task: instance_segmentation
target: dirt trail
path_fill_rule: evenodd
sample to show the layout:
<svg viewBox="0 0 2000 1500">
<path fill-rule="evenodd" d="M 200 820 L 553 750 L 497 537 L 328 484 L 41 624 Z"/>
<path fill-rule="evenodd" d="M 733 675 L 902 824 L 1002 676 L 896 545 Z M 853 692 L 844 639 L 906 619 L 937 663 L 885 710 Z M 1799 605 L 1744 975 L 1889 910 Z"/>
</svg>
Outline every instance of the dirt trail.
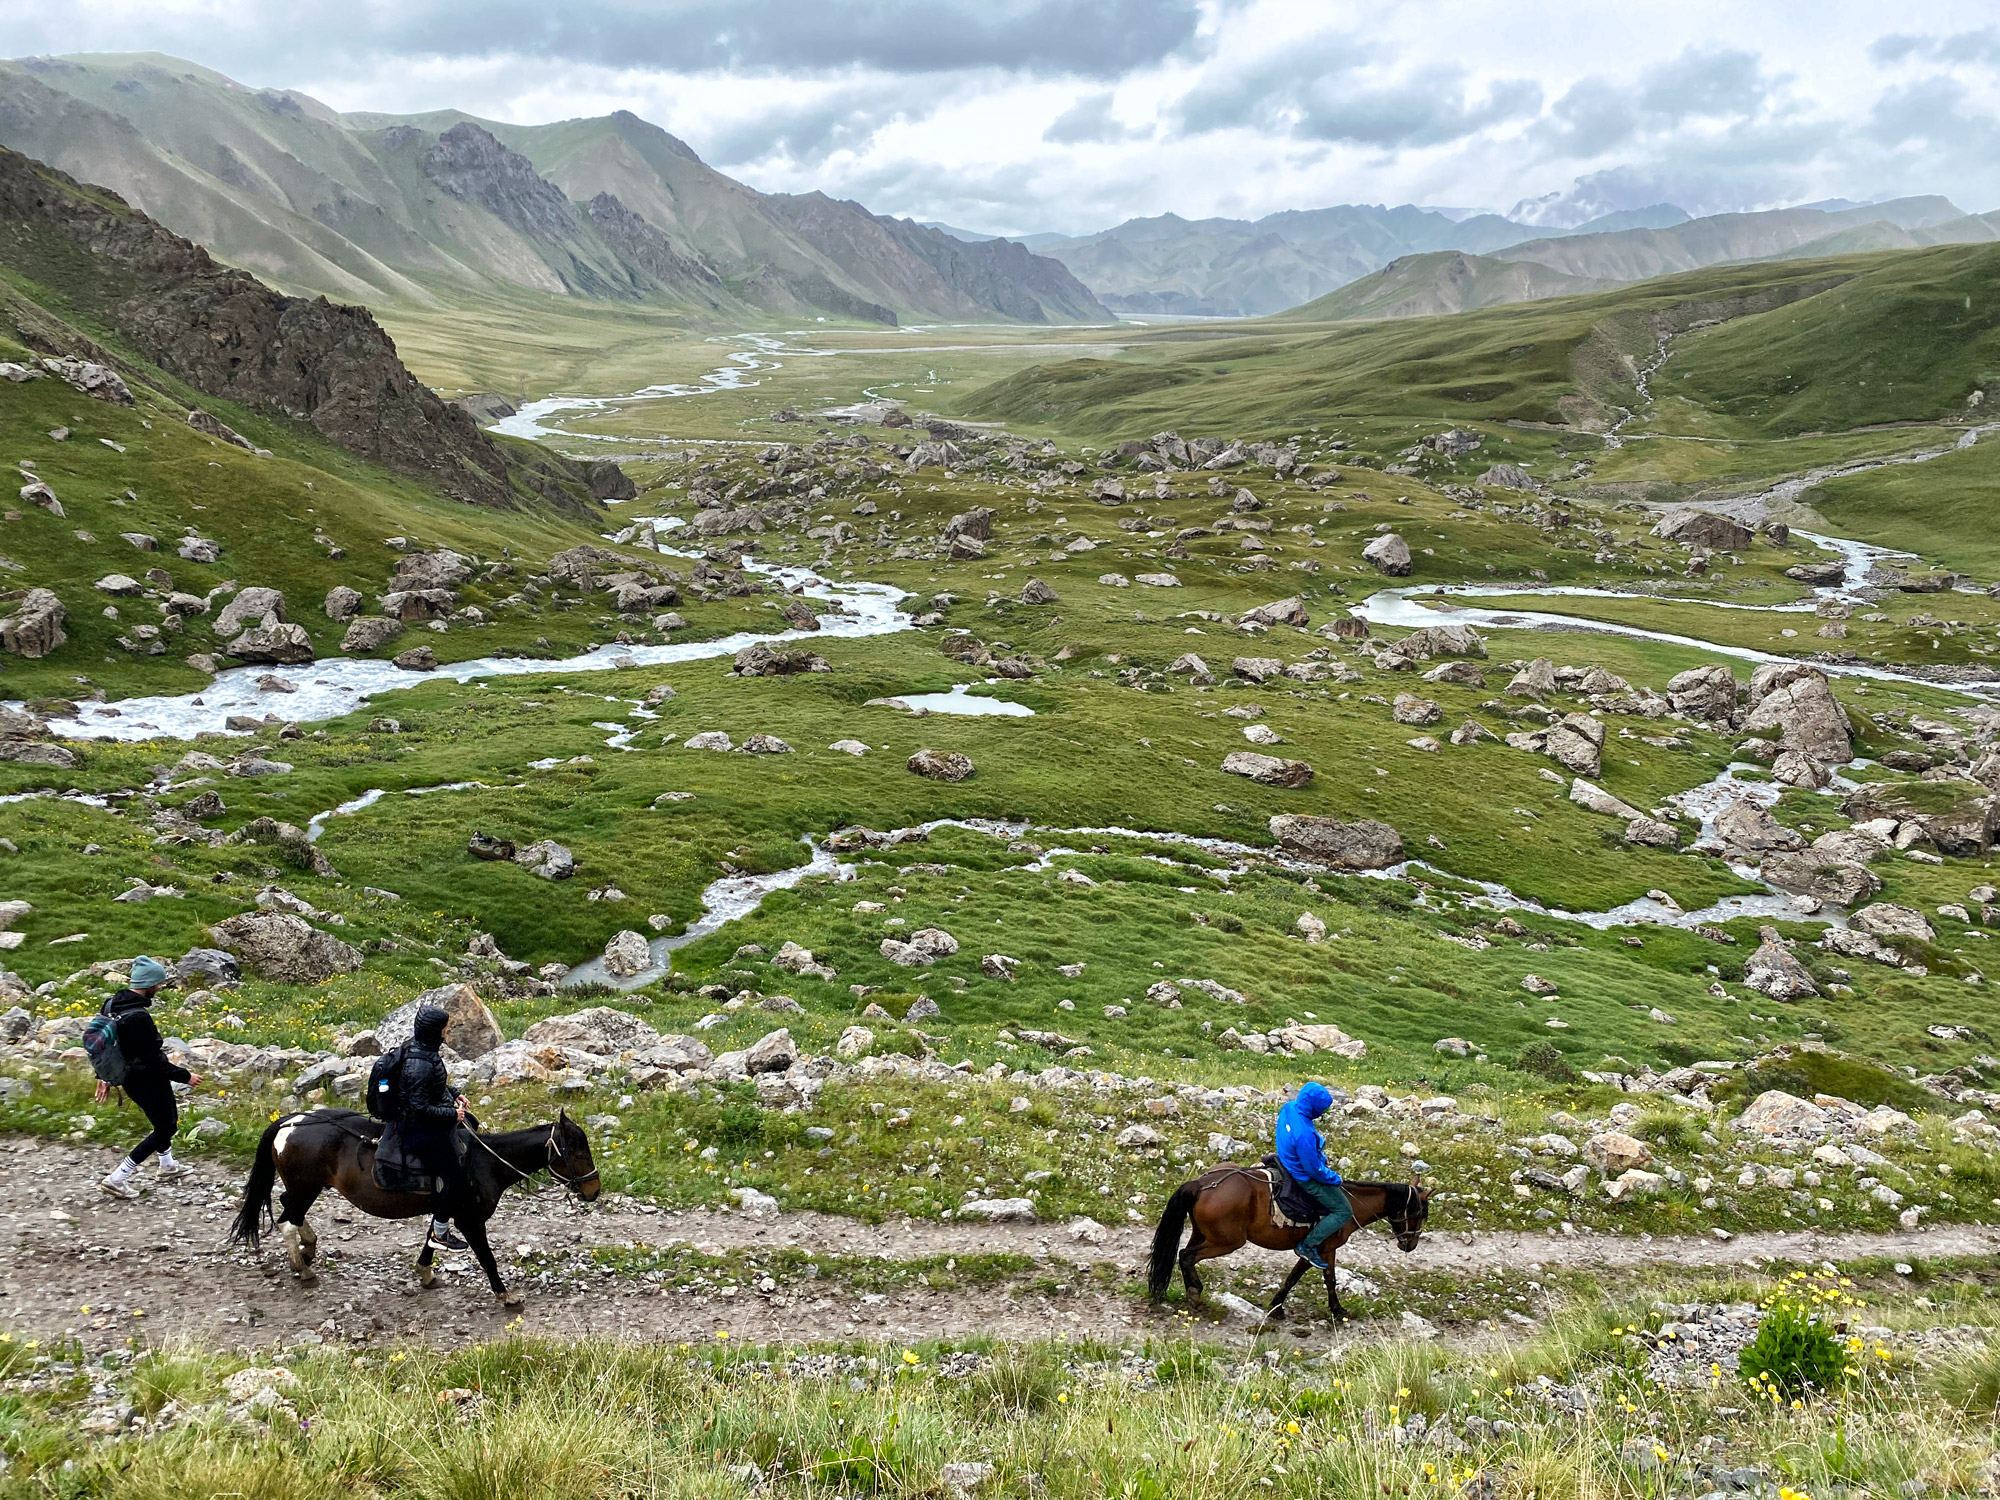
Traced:
<svg viewBox="0 0 2000 1500">
<path fill-rule="evenodd" d="M 0 1149 L 0 1327 L 34 1336 L 76 1335 L 92 1349 L 183 1335 L 225 1344 L 292 1343 L 310 1332 L 333 1342 L 410 1336 L 445 1344 L 490 1337 L 509 1325 L 468 1254 L 450 1258 L 438 1289 L 419 1294 L 411 1271 L 418 1226 L 370 1220 L 329 1197 L 313 1213 L 322 1251 L 317 1288 L 296 1286 L 273 1240 L 260 1260 L 222 1242 L 242 1184 L 237 1174 L 205 1166 L 178 1185 L 150 1187 L 136 1204 L 107 1199 L 96 1184 L 117 1158 L 105 1149 L 16 1139 Z M 871 1295 L 835 1281 L 790 1280 L 773 1292 L 689 1293 L 605 1273 L 596 1286 L 531 1287 L 521 1326 L 526 1332 L 667 1340 L 710 1339 L 720 1328 L 749 1341 L 909 1340 L 983 1333 L 1005 1338 L 1044 1338 L 1063 1331 L 1115 1338 L 1162 1332 L 1163 1319 L 1122 1293 L 907 1288 Z M 628 1205 L 582 1206 L 554 1189 L 508 1195 L 491 1235 L 505 1272 L 515 1277 L 520 1245 L 555 1253 L 593 1246 L 688 1244 L 704 1252 L 795 1247 L 832 1256 L 898 1259 L 1010 1251 L 1057 1263 L 1141 1265 L 1151 1226 L 1121 1225 L 1095 1245 L 1077 1242 L 1061 1225 L 975 1225 L 901 1221 L 879 1225 L 805 1212 L 758 1220 L 735 1212 L 645 1210 Z M 1342 1263 L 1392 1282 L 1399 1268 L 1467 1272 L 1492 1267 L 1741 1266 L 1747 1261 L 1813 1262 L 1871 1256 L 1962 1256 L 2000 1253 L 2000 1228 L 1952 1225 L 1915 1233 L 1756 1233 L 1730 1239 L 1463 1233 L 1446 1223 L 1407 1258 L 1384 1236 L 1368 1232 L 1341 1254 Z M 1281 1270 L 1289 1256 L 1249 1251 Z M 1316 1291 L 1301 1310 L 1320 1309 Z"/>
</svg>

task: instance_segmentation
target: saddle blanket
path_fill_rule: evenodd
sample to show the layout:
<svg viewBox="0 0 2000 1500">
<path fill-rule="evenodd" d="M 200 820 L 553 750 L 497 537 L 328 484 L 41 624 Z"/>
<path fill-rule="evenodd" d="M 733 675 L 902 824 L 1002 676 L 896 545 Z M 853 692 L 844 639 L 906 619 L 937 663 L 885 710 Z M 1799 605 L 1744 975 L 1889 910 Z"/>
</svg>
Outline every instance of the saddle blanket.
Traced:
<svg viewBox="0 0 2000 1500">
<path fill-rule="evenodd" d="M 1275 1156 L 1267 1156 L 1258 1171 L 1265 1177 L 1271 1188 L 1271 1223 L 1276 1228 L 1308 1227 L 1316 1222 L 1323 1212 L 1276 1161 Z"/>
</svg>

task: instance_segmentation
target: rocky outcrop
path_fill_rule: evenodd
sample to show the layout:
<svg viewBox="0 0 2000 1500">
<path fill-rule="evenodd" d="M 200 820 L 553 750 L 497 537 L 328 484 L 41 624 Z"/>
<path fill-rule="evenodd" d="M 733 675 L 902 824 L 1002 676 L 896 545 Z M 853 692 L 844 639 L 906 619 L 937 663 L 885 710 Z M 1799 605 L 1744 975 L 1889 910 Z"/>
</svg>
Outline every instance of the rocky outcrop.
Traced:
<svg viewBox="0 0 2000 1500">
<path fill-rule="evenodd" d="M 1602 753 L 1606 737 L 1606 729 L 1601 721 L 1587 714 L 1571 714 L 1549 728 L 1545 753 L 1578 776 L 1595 776 L 1600 773 Z"/>
<path fill-rule="evenodd" d="M 284 594 L 275 588 L 254 586 L 241 589 L 225 603 L 214 619 L 214 629 L 218 639 L 231 639 L 245 629 L 269 616 L 281 623 L 289 620 Z"/>
<path fill-rule="evenodd" d="M 1282 813 L 1269 819 L 1269 832 L 1280 848 L 1291 856 L 1342 870 L 1369 870 L 1387 868 L 1403 861 L 1404 855 L 1402 836 L 1392 825 L 1376 820 L 1345 821 L 1326 816 Z"/>
<path fill-rule="evenodd" d="M 342 650 L 352 654 L 370 653 L 377 650 L 401 634 L 404 627 L 400 620 L 382 616 L 361 616 L 353 619 L 343 637 Z"/>
<path fill-rule="evenodd" d="M 921 748 L 907 759 L 907 770 L 933 780 L 952 783 L 964 781 L 974 773 L 975 765 L 964 753 Z"/>
<path fill-rule="evenodd" d="M 514 503 L 507 457 L 467 414 L 449 406 L 401 364 L 393 344 L 366 309 L 280 294 L 247 273 L 215 263 L 206 250 L 172 233 L 104 188 L 85 189 L 66 175 L 11 150 L 0 150 L 0 219 L 70 243 L 81 282 L 68 288 L 72 301 L 89 307 L 153 363 L 200 391 L 312 427 L 333 444 L 398 472 L 417 477 L 456 497 L 491 504 Z"/>
<path fill-rule="evenodd" d="M 303 626 L 291 623 L 281 623 L 266 615 L 261 623 L 240 633 L 225 649 L 229 656 L 248 663 L 261 664 L 303 664 L 315 660 L 315 650 L 309 635 Z"/>
<path fill-rule="evenodd" d="M 1804 848 L 1806 841 L 1800 833 L 1779 823 L 1769 810 L 1746 798 L 1739 798 L 1716 818 L 1716 832 L 1732 849 L 1756 853 L 1768 851 L 1795 851 Z"/>
<path fill-rule="evenodd" d="M 1393 644 L 1394 651 L 1415 661 L 1423 661 L 1438 657 L 1488 657 L 1486 641 L 1471 626 L 1462 624 L 1421 626 Z"/>
</svg>

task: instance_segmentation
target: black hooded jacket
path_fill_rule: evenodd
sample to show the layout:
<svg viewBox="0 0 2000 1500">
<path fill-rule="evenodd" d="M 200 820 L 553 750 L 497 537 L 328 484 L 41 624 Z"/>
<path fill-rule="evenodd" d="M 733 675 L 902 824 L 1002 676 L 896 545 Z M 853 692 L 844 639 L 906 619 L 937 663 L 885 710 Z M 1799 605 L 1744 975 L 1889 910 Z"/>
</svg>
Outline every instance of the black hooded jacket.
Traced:
<svg viewBox="0 0 2000 1500">
<path fill-rule="evenodd" d="M 163 1040 L 150 1010 L 151 997 L 130 989 L 121 989 L 106 1001 L 103 1012 L 113 1018 L 117 1031 L 119 1049 L 125 1060 L 128 1078 L 139 1081 L 162 1080 L 187 1084 L 191 1076 L 188 1070 L 172 1063 L 164 1052 Z"/>
<path fill-rule="evenodd" d="M 412 1041 L 404 1048 L 399 1090 L 402 1120 L 408 1125 L 438 1128 L 455 1125 L 458 1091 L 449 1083 L 446 1066 L 439 1052 L 449 1015 L 440 1008 L 426 1006 L 417 1014 Z"/>
</svg>

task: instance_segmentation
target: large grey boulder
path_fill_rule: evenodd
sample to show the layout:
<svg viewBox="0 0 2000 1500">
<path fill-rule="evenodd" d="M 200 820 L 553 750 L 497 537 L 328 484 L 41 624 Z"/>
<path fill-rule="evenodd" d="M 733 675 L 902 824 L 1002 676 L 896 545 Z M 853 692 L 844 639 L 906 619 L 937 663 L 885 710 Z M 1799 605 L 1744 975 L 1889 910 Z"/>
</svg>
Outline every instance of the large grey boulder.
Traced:
<svg viewBox="0 0 2000 1500">
<path fill-rule="evenodd" d="M 315 660 L 315 650 L 310 637 L 303 626 L 291 623 L 282 623 L 267 615 L 260 624 L 241 632 L 226 647 L 226 654 L 241 661 L 260 664 L 304 664 Z"/>
<path fill-rule="evenodd" d="M 1853 928 L 1876 937 L 1899 936 L 1930 942 L 1935 941 L 1936 933 L 1924 915 L 1913 908 L 1889 902 L 1879 902 L 1855 911 L 1851 920 Z"/>
<path fill-rule="evenodd" d="M 323 605 L 323 611 L 330 620 L 341 622 L 353 619 L 363 603 L 363 595 L 358 591 L 345 585 L 337 585 L 327 593 Z"/>
<path fill-rule="evenodd" d="M 14 607 L 12 613 L 0 621 L 0 647 L 13 654 L 32 659 L 44 657 L 63 645 L 67 638 L 62 626 L 66 618 L 66 608 L 56 594 L 45 588 L 30 588 Z"/>
<path fill-rule="evenodd" d="M 1818 849 L 1817 841 L 1813 849 L 1797 853 L 1781 853 L 1767 856 L 1760 867 L 1761 878 L 1779 889 L 1848 907 L 1881 891 L 1882 883 L 1864 864 L 1833 856 Z"/>
<path fill-rule="evenodd" d="M 1685 545 L 1730 551 L 1743 550 L 1751 545 L 1755 533 L 1748 526 L 1727 517 L 1690 509 L 1677 511 L 1661 520 L 1653 529 L 1654 536 Z"/>
<path fill-rule="evenodd" d="M 1220 768 L 1225 773 L 1244 777 L 1262 784 L 1289 789 L 1300 788 L 1310 783 L 1315 772 L 1307 762 L 1279 758 L 1250 751 L 1234 751 L 1226 756 Z"/>
<path fill-rule="evenodd" d="M 1595 776 L 1600 773 L 1602 753 L 1607 731 L 1601 721 L 1587 714 L 1568 714 L 1561 722 L 1549 728 L 1545 752 L 1577 776 Z"/>
<path fill-rule="evenodd" d="M 1269 832 L 1284 853 L 1341 870 L 1368 870 L 1386 868 L 1402 862 L 1404 855 L 1402 836 L 1392 825 L 1376 820 L 1345 821 L 1320 815 L 1280 814 L 1269 819 Z"/>
<path fill-rule="evenodd" d="M 1241 618 L 1246 623 L 1256 623 L 1268 626 L 1289 625 L 1303 628 L 1309 625 L 1309 614 L 1300 597 L 1294 596 L 1246 611 Z"/>
<path fill-rule="evenodd" d="M 1452 623 L 1419 627 L 1395 643 L 1395 651 L 1417 661 L 1428 660 L 1435 656 L 1485 658 L 1488 654 L 1486 642 L 1470 625 Z"/>
<path fill-rule="evenodd" d="M 1395 533 L 1388 533 L 1374 539 L 1362 550 L 1362 559 L 1387 576 L 1408 576 L 1412 570 L 1412 554 L 1404 539 Z"/>
<path fill-rule="evenodd" d="M 1019 598 L 1022 604 L 1033 606 L 1055 604 L 1060 598 L 1049 585 L 1039 578 L 1031 577 L 1022 587 Z"/>
<path fill-rule="evenodd" d="M 288 620 L 285 600 L 282 592 L 274 588 L 255 586 L 241 589 L 227 601 L 215 617 L 214 627 L 217 637 L 226 640 L 271 615 L 280 624 Z"/>
<path fill-rule="evenodd" d="M 1810 664 L 1786 662 L 1763 665 L 1753 674 L 1749 688 L 1750 711 L 1742 725 L 1747 733 L 1778 730 L 1784 750 L 1800 752 L 1824 764 L 1843 764 L 1852 758 L 1849 719 L 1833 694 L 1825 673 Z"/>
<path fill-rule="evenodd" d="M 1806 969 L 1788 950 L 1775 928 L 1765 926 L 1760 928 L 1760 944 L 1746 962 L 1743 983 L 1772 999 L 1783 1001 L 1795 1000 L 1819 993 L 1817 986 Z"/>
<path fill-rule="evenodd" d="M 1540 698 L 1554 694 L 1558 687 L 1553 664 L 1548 658 L 1536 658 L 1521 668 L 1509 682 L 1505 690 L 1508 695 Z"/>
<path fill-rule="evenodd" d="M 342 649 L 349 653 L 366 653 L 375 651 L 401 634 L 404 628 L 400 620 L 385 616 L 359 616 L 352 619 L 342 640 Z"/>
<path fill-rule="evenodd" d="M 963 781 L 974 773 L 975 767 L 971 759 L 960 752 L 921 748 L 909 757 L 906 764 L 909 771 L 933 780 L 954 783 Z"/>
<path fill-rule="evenodd" d="M 644 935 L 630 929 L 619 932 L 608 942 L 603 952 L 602 960 L 605 971 L 616 978 L 631 978 L 655 968 L 648 942 Z"/>
<path fill-rule="evenodd" d="M 1739 798 L 1716 818 L 1716 832 L 1731 848 L 1753 852 L 1778 851 L 1796 851 L 1804 848 L 1806 841 L 1800 833 L 1779 823 L 1768 810 L 1746 798 Z"/>
<path fill-rule="evenodd" d="M 392 588 L 398 590 L 450 589 L 470 579 L 474 570 L 470 560 L 455 552 L 441 548 L 430 552 L 413 552 L 402 555 L 395 566 Z"/>
<path fill-rule="evenodd" d="M 573 1013 L 546 1018 L 531 1025 L 522 1035 L 521 1041 L 537 1046 L 550 1045 L 614 1056 L 653 1048 L 662 1044 L 661 1035 L 644 1020 L 625 1011 L 600 1006 Z"/>
<path fill-rule="evenodd" d="M 374 1028 L 382 1051 L 390 1050 L 412 1039 L 417 1011 L 427 1004 L 442 1009 L 450 1016 L 444 1035 L 445 1044 L 465 1058 L 479 1058 L 501 1046 L 506 1040 L 498 1021 L 470 985 L 455 983 L 428 990 L 386 1015 Z"/>
<path fill-rule="evenodd" d="M 315 984 L 362 967 L 363 957 L 359 950 L 288 912 L 260 910 L 234 916 L 208 929 L 210 937 L 220 946 L 232 951 L 261 978 L 288 983 Z"/>
<path fill-rule="evenodd" d="M 540 840 L 519 850 L 514 857 L 515 862 L 526 867 L 534 874 L 548 880 L 569 879 L 576 871 L 575 857 L 568 848 L 552 840 Z"/>
<path fill-rule="evenodd" d="M 1725 723 L 1733 719 L 1738 699 L 1738 684 L 1725 666 L 1712 665 L 1688 670 L 1673 676 L 1666 685 L 1669 701 L 1673 711 L 1707 722 Z"/>
</svg>

